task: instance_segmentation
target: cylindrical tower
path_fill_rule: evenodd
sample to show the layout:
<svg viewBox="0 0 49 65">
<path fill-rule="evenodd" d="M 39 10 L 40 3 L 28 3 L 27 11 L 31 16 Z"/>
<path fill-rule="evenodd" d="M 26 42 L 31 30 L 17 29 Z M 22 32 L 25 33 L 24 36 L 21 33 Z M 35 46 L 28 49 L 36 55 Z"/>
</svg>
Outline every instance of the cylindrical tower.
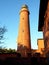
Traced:
<svg viewBox="0 0 49 65">
<path fill-rule="evenodd" d="M 20 20 L 19 27 L 18 38 L 17 42 L 18 40 L 17 44 L 18 42 L 17 50 L 21 52 L 24 51 L 25 51 L 26 54 L 26 50 L 28 53 L 31 49 L 31 44 L 30 35 L 30 31 L 29 18 L 29 13 L 28 6 L 27 5 L 23 5 L 20 11 Z"/>
</svg>

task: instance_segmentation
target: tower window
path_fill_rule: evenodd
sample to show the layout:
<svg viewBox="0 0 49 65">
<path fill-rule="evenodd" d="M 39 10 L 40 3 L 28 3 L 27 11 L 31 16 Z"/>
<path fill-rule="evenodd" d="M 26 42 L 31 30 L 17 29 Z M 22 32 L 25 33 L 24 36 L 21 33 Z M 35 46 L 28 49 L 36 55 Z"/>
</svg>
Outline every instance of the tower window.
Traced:
<svg viewBox="0 0 49 65">
<path fill-rule="evenodd" d="M 24 30 L 21 31 L 24 32 Z"/>
<path fill-rule="evenodd" d="M 23 20 L 25 19 L 23 18 L 22 18 Z"/>
</svg>

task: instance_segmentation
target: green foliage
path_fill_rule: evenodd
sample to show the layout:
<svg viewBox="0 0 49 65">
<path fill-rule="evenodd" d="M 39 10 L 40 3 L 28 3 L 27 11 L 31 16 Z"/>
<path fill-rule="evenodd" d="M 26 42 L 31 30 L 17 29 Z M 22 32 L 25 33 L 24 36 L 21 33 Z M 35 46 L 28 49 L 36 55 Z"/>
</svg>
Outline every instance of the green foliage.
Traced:
<svg viewBox="0 0 49 65">
<path fill-rule="evenodd" d="M 8 52 L 6 53 L 15 53 L 17 51 L 14 49 L 9 48 Z"/>
<path fill-rule="evenodd" d="M 4 48 L 0 48 L 0 53 L 16 53 L 16 50 L 14 49 L 10 49 L 12 48 L 8 49 Z"/>
</svg>

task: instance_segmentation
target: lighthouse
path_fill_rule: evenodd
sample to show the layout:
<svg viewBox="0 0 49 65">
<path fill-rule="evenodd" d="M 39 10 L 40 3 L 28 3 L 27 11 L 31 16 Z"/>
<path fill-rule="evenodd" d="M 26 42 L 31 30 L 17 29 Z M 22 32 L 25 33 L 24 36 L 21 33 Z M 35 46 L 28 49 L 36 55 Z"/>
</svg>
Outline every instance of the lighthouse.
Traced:
<svg viewBox="0 0 49 65">
<path fill-rule="evenodd" d="M 18 32 L 18 35 L 17 44 L 18 42 L 17 47 L 17 51 L 19 51 L 22 55 L 26 56 L 29 51 L 30 53 L 31 49 L 31 45 L 30 32 L 30 28 L 29 17 L 30 11 L 29 13 L 28 6 L 27 5 L 23 5 L 21 8 L 19 15 L 20 15 L 20 19 Z"/>
</svg>

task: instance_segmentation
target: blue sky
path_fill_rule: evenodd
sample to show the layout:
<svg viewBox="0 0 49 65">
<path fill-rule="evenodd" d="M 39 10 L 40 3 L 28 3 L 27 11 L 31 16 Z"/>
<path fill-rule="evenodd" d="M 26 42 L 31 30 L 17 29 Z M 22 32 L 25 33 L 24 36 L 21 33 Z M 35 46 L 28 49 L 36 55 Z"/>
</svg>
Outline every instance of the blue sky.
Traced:
<svg viewBox="0 0 49 65">
<path fill-rule="evenodd" d="M 40 0 L 0 0 L 0 26 L 5 26 L 6 27 L 8 31 L 6 32 L 4 36 L 5 38 L 4 43 L 5 41 L 4 47 L 8 48 L 17 49 L 17 45 L 16 41 L 18 36 L 18 32 L 19 20 L 20 16 L 19 15 L 20 10 L 23 4 L 24 6 L 24 4 L 28 5 L 28 6 L 30 13 L 30 17 L 29 15 L 30 19 L 30 28 L 31 42 L 31 48 L 33 49 L 37 49 L 38 48 L 37 43 L 37 39 L 39 38 L 43 38 L 43 36 L 42 32 L 38 32 L 38 26 L 39 14 L 39 10 Z"/>
</svg>

